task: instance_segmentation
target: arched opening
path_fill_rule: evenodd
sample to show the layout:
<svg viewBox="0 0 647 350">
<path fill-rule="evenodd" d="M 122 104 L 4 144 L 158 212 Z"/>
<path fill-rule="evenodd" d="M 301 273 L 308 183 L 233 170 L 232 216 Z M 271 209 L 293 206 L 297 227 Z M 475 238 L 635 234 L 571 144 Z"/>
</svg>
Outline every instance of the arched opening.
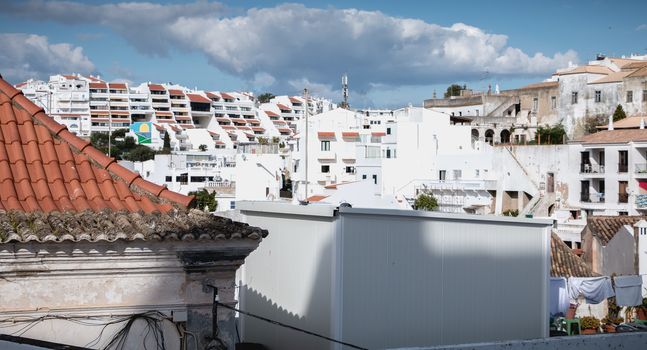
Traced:
<svg viewBox="0 0 647 350">
<path fill-rule="evenodd" d="M 510 142 L 510 137 L 511 135 L 509 130 L 505 129 L 501 131 L 500 136 L 500 143 L 505 144 L 511 143 Z"/>
<path fill-rule="evenodd" d="M 473 129 L 471 130 L 471 134 L 473 141 L 474 139 L 478 140 L 479 136 L 479 132 L 478 129 Z"/>
<path fill-rule="evenodd" d="M 488 129 L 485 133 L 485 142 L 490 144 L 491 145 L 493 144 L 494 140 L 494 132 L 492 129 Z"/>
</svg>

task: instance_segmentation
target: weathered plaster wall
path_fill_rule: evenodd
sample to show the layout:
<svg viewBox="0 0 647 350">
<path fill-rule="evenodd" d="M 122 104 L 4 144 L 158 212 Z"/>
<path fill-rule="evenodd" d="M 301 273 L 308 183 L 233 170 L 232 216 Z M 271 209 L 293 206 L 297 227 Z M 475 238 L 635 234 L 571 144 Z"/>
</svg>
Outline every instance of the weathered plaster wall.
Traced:
<svg viewBox="0 0 647 350">
<path fill-rule="evenodd" d="M 174 242 L 173 244 L 141 241 L 104 243 L 44 243 L 8 244 L 0 245 L 0 294 L 2 298 L 0 305 L 1 322 L 14 318 L 44 318 L 22 335 L 27 337 L 79 346 L 97 345 L 103 347 L 119 327 L 109 327 L 101 334 L 102 327 L 61 320 L 61 316 L 85 319 L 96 317 L 105 322 L 140 312 L 157 311 L 167 314 L 188 313 L 186 327 L 195 337 L 187 337 L 189 349 L 201 349 L 210 341 L 212 326 L 212 309 L 213 291 L 209 284 L 218 287 L 220 301 L 235 305 L 234 292 L 235 271 L 258 242 L 250 240 L 224 241 Z M 221 307 L 218 311 L 218 323 L 221 330 L 220 337 L 232 348 L 235 332 L 232 313 Z M 164 337 L 176 349 L 180 337 L 173 322 L 163 321 L 168 330 Z M 17 323 L 1 329 L 2 333 L 10 334 L 24 327 L 25 323 Z M 135 334 L 131 341 L 141 345 L 143 338 Z M 153 339 L 148 337 L 146 344 L 151 348 Z"/>
</svg>

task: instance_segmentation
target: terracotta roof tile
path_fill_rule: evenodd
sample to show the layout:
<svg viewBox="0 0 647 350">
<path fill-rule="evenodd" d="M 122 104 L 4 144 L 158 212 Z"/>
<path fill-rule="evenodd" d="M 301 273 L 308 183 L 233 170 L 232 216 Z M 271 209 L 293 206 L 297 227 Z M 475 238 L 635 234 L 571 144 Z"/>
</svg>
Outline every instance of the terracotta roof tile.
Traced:
<svg viewBox="0 0 647 350">
<path fill-rule="evenodd" d="M 585 144 L 593 144 L 616 143 L 625 143 L 632 142 L 647 141 L 647 129 L 622 129 L 618 130 L 605 130 L 584 136 L 574 142 L 579 142 Z"/>
<path fill-rule="evenodd" d="M 578 256 L 553 232 L 551 235 L 551 276 L 556 277 L 593 277 L 598 275 Z"/>
<path fill-rule="evenodd" d="M 599 239 L 600 243 L 605 247 L 611 239 L 615 236 L 622 226 L 627 225 L 633 226 L 636 223 L 641 220 L 647 220 L 647 216 L 590 216 L 587 220 L 587 228 L 593 236 Z"/>
<path fill-rule="evenodd" d="M 197 103 L 209 103 L 209 105 L 212 101 L 201 95 L 197 94 L 187 94 L 188 99 L 192 102 Z"/>
<path fill-rule="evenodd" d="M 166 91 L 166 90 L 163 85 L 157 84 L 148 84 L 148 87 L 150 91 Z"/>
<path fill-rule="evenodd" d="M 86 210 L 99 211 L 108 209 L 147 212 L 166 212 L 174 208 L 185 209 L 194 198 L 169 191 L 165 188 L 141 179 L 139 175 L 116 163 L 114 159 L 107 156 L 90 145 L 88 141 L 80 138 L 55 121 L 5 81 L 0 78 L 0 210 L 39 211 L 46 212 L 71 210 L 77 212 Z"/>
<path fill-rule="evenodd" d="M 108 87 L 109 86 L 105 83 L 99 82 L 92 82 L 90 83 L 89 84 L 89 88 L 92 89 L 107 89 Z"/>
<path fill-rule="evenodd" d="M 223 99 L 231 99 L 235 100 L 235 97 L 226 93 L 222 92 L 219 94 L 221 95 Z"/>
<path fill-rule="evenodd" d="M 335 132 L 327 132 L 321 131 L 317 133 L 319 138 L 334 138 L 335 136 Z"/>
<path fill-rule="evenodd" d="M 280 115 L 274 112 L 267 110 L 263 111 L 269 116 L 279 117 Z"/>
<path fill-rule="evenodd" d="M 285 105 L 278 103 L 277 106 L 280 110 L 286 110 L 290 111 L 291 109 L 291 108 Z"/>
</svg>

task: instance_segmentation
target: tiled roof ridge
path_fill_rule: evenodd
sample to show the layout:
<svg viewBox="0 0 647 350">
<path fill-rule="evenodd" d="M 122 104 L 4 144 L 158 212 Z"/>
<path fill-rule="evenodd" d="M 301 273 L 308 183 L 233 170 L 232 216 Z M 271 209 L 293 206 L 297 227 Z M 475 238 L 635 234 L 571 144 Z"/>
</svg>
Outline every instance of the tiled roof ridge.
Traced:
<svg viewBox="0 0 647 350">
<path fill-rule="evenodd" d="M 147 198 L 157 202 L 169 202 L 184 209 L 189 206 L 194 199 L 194 196 L 187 196 L 168 190 L 165 186 L 161 186 L 143 179 L 140 175 L 133 172 L 118 164 L 115 159 L 106 155 L 102 152 L 92 146 L 89 141 L 84 140 L 70 132 L 67 127 L 60 124 L 46 114 L 42 108 L 36 105 L 24 96 L 22 92 L 14 87 L 3 79 L 0 74 L 0 92 L 6 95 L 8 99 L 5 103 L 11 103 L 16 106 L 25 111 L 35 125 L 40 125 L 46 128 L 53 137 L 61 140 L 69 145 L 71 149 L 76 151 L 97 166 L 102 168 L 109 172 L 113 177 L 117 177 L 126 184 L 129 189 L 136 188 L 139 194 L 145 194 Z"/>
<path fill-rule="evenodd" d="M 551 270 L 550 275 L 556 277 L 591 277 L 598 276 L 586 262 L 574 253 L 559 237 L 555 232 L 551 232 Z"/>
<path fill-rule="evenodd" d="M 212 215 L 196 209 L 172 212 L 163 215 L 158 212 L 151 213 L 129 212 L 125 210 L 117 211 L 107 209 L 96 212 L 92 211 L 72 212 L 28 212 L 16 210 L 0 210 L 0 244 L 9 243 L 24 243 L 37 242 L 41 243 L 80 242 L 113 242 L 118 240 L 127 241 L 141 240 L 146 241 L 212 241 L 236 239 L 260 240 L 268 235 L 268 231 L 226 218 Z"/>
</svg>

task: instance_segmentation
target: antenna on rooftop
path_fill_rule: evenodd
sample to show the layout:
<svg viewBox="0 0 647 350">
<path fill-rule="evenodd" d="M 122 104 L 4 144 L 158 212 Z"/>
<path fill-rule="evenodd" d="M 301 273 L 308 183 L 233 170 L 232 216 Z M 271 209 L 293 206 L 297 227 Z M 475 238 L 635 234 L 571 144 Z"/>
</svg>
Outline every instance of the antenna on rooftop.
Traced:
<svg viewBox="0 0 647 350">
<path fill-rule="evenodd" d="M 349 107 L 348 100 L 349 95 L 348 90 L 348 78 L 346 73 L 344 73 L 341 78 L 342 88 L 343 97 L 342 108 L 347 108 Z"/>
</svg>

